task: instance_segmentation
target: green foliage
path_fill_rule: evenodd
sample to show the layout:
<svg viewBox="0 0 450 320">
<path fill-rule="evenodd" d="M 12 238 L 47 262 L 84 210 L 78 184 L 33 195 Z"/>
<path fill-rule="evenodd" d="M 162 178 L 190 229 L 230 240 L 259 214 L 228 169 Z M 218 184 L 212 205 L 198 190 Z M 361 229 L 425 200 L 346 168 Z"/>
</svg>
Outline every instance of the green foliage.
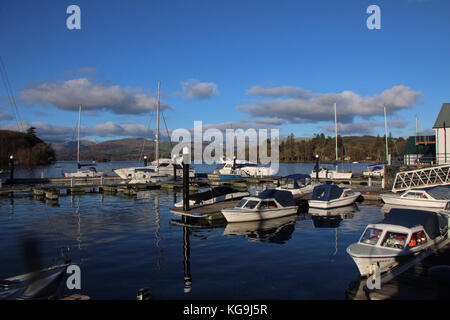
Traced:
<svg viewBox="0 0 450 320">
<path fill-rule="evenodd" d="M 309 139 L 299 139 L 297 142 L 292 134 L 285 139 L 280 144 L 280 162 L 303 162 L 314 161 L 314 156 L 318 154 L 322 162 L 334 162 L 336 158 L 336 139 L 330 136 L 326 137 L 322 132 L 321 134 L 315 134 L 313 138 Z M 338 135 L 338 157 L 339 161 L 386 161 L 386 156 L 385 137 L 360 136 L 350 137 L 342 137 Z M 393 157 L 397 157 L 401 156 L 406 143 L 403 138 L 394 138 L 390 137 L 388 140 L 389 146 L 389 152 Z"/>
<path fill-rule="evenodd" d="M 38 138 L 35 133 L 35 128 L 29 128 L 26 133 L 4 130 L 0 130 L 0 166 L 4 168 L 8 167 L 10 155 L 14 155 L 20 166 L 31 167 L 39 165 L 47 165 L 55 161 L 55 153 L 52 147 Z"/>
</svg>

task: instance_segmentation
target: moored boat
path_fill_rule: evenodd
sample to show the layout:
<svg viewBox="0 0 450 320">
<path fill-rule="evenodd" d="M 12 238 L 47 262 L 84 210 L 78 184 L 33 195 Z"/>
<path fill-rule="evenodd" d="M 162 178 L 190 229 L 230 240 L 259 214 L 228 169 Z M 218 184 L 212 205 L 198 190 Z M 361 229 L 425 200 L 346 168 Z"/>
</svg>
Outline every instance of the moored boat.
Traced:
<svg viewBox="0 0 450 320">
<path fill-rule="evenodd" d="M 214 170 L 214 173 L 218 175 L 228 175 L 233 174 L 245 177 L 255 177 L 270 176 L 276 174 L 270 167 L 266 167 L 258 165 L 257 163 L 251 162 L 244 160 L 235 159 L 231 160 L 230 159 L 220 160 L 221 167 Z"/>
<path fill-rule="evenodd" d="M 222 209 L 221 211 L 228 223 L 229 222 L 236 222 L 253 221 L 277 218 L 297 213 L 298 207 L 295 202 L 291 192 L 273 189 L 266 189 L 256 196 L 246 197 L 241 200 L 236 206 L 235 208 L 230 208 Z"/>
<path fill-rule="evenodd" d="M 278 180 L 279 186 L 275 189 L 282 190 L 291 192 L 294 198 L 299 197 L 312 192 L 314 188 L 315 184 L 311 180 L 309 175 L 301 174 L 293 174 L 282 178 Z"/>
<path fill-rule="evenodd" d="M 353 174 L 352 172 L 339 172 L 338 170 L 334 170 L 322 167 L 319 168 L 318 177 L 320 179 L 329 179 L 344 180 L 348 180 L 352 178 Z M 317 170 L 313 169 L 310 175 L 311 178 L 315 179 L 316 177 L 316 171 Z"/>
<path fill-rule="evenodd" d="M 349 205 L 355 203 L 359 196 L 360 196 L 360 192 L 355 192 L 350 188 L 343 188 L 338 186 L 334 184 L 324 184 L 314 187 L 311 199 L 308 202 L 309 207 L 314 208 L 325 209 L 341 207 Z"/>
<path fill-rule="evenodd" d="M 448 215 L 422 210 L 396 209 L 391 210 L 380 223 L 368 224 L 358 242 L 351 245 L 347 248 L 347 252 L 352 258 L 356 264 L 361 275 L 363 276 L 368 275 L 375 265 L 379 267 L 381 273 L 388 271 L 426 250 L 431 249 L 440 243 L 448 239 Z"/>
<path fill-rule="evenodd" d="M 443 209 L 447 203 L 450 199 L 450 186 L 436 186 L 436 187 L 416 189 L 411 189 L 404 191 L 401 195 L 395 194 L 381 194 L 380 196 L 385 204 L 397 205 L 412 206 L 426 208 L 439 208 Z"/>
</svg>

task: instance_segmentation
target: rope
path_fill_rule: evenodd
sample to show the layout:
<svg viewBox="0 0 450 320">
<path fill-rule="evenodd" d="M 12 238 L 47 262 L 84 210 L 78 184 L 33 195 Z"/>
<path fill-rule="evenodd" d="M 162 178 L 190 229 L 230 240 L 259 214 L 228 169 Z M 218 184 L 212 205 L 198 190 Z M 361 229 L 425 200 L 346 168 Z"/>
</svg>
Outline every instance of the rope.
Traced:
<svg viewBox="0 0 450 320">
<path fill-rule="evenodd" d="M 24 132 L 24 128 L 23 127 L 21 118 L 18 109 L 13 93 L 11 86 L 3 60 L 0 55 L 0 72 L 2 76 L 2 80 L 4 84 L 8 98 L 9 103 L 10 103 L 13 115 L 16 121 L 16 124 L 20 132 Z"/>
</svg>

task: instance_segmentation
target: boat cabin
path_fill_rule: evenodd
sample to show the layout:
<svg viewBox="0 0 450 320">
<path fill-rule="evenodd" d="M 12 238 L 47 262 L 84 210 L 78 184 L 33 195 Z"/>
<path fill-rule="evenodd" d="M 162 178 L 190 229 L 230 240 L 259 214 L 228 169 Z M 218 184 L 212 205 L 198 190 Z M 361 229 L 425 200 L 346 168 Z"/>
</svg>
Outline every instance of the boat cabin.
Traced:
<svg viewBox="0 0 450 320">
<path fill-rule="evenodd" d="M 347 188 L 345 189 L 338 186 L 334 184 L 321 184 L 323 185 L 316 186 L 313 191 L 312 195 L 311 200 L 328 201 L 355 195 L 355 194 L 352 189 Z"/>
<path fill-rule="evenodd" d="M 404 192 L 401 196 L 402 198 L 417 199 L 423 199 L 446 200 L 450 200 L 450 188 L 447 186 L 437 186 L 435 187 L 423 189 L 411 189 Z"/>
<path fill-rule="evenodd" d="M 301 188 L 301 187 L 306 185 L 311 179 L 312 178 L 308 175 L 304 174 L 294 174 L 281 178 L 278 182 L 280 187 L 284 188 L 285 189 L 296 189 Z"/>
<path fill-rule="evenodd" d="M 428 211 L 403 209 L 392 209 L 380 223 L 368 225 L 360 238 L 359 243 L 376 247 L 394 249 L 400 250 L 419 247 L 440 236 L 445 233 L 447 229 L 446 224 L 448 224 L 443 216 L 437 213 Z"/>
<path fill-rule="evenodd" d="M 267 189 L 260 193 L 256 196 L 248 197 L 243 198 L 235 207 L 244 209 L 255 210 L 277 209 L 286 207 L 295 206 L 295 202 L 291 193 L 287 191 L 284 191 L 272 189 Z"/>
</svg>

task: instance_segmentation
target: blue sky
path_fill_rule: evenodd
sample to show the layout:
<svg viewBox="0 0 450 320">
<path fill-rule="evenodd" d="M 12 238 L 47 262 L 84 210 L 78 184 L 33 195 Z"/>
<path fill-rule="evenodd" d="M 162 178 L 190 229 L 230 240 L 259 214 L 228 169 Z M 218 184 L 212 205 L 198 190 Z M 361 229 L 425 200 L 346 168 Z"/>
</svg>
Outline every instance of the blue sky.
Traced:
<svg viewBox="0 0 450 320">
<path fill-rule="evenodd" d="M 194 120 L 201 120 L 206 127 L 280 128 L 280 134 L 310 137 L 315 133 L 334 135 L 333 102 L 337 103 L 340 133 L 344 135 L 384 134 L 383 104 L 387 106 L 389 130 L 395 136 L 414 135 L 416 114 L 419 120 L 419 131 L 431 130 L 442 103 L 449 102 L 450 35 L 450 2 L 444 0 L 334 1 L 215 0 L 193 1 L 41 1 L 3 0 L 0 9 L 0 55 L 5 65 L 23 124 L 36 127 L 38 135 L 46 139 L 71 139 L 77 119 L 78 104 L 83 103 L 82 125 L 84 137 L 100 140 L 131 136 L 144 136 L 155 101 L 158 80 L 162 83 L 162 104 L 169 129 L 192 128 Z M 0 128 L 18 128 L 2 82 L 0 86 Z M 69 30 L 66 26 L 67 6 L 77 4 L 81 10 L 81 30 Z M 368 5 L 377 4 L 381 10 L 381 30 L 369 30 L 366 25 Z"/>
</svg>

